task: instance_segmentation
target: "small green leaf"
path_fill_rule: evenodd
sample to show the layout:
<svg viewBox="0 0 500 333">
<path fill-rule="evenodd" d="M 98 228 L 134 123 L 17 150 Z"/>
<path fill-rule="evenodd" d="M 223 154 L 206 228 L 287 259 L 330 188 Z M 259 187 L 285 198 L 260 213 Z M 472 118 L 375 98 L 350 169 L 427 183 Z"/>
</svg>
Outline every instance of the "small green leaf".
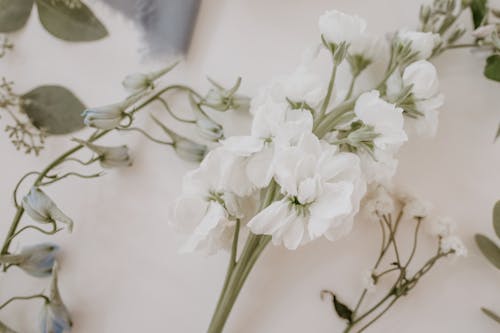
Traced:
<svg viewBox="0 0 500 333">
<path fill-rule="evenodd" d="M 43 129 L 49 134 L 68 134 L 84 127 L 83 118 L 81 115 L 85 108 L 81 101 L 69 90 L 61 86 L 40 86 L 21 96 L 23 101 L 23 109 L 30 119 L 34 126 L 38 128 Z"/>
<path fill-rule="evenodd" d="M 332 303 L 335 311 L 339 317 L 346 320 L 350 323 L 352 322 L 353 311 L 347 306 L 338 300 L 335 294 L 332 292 L 328 290 L 322 290 L 321 293 L 321 297 L 322 299 L 327 295 L 331 296 L 332 300 Z"/>
<path fill-rule="evenodd" d="M 82 3 L 77 7 L 71 8 L 61 1 L 41 0 L 36 0 L 40 21 L 47 31 L 56 37 L 68 41 L 78 42 L 98 40 L 107 36 L 108 32 L 102 23 L 96 17 L 90 9 L 86 5 Z"/>
<path fill-rule="evenodd" d="M 30 15 L 33 6 L 34 0 L 0 0 L 0 32 L 4 33 L 11 32 L 21 29 L 26 23 Z"/>
<path fill-rule="evenodd" d="M 500 248 L 492 241 L 487 237 L 483 235 L 476 234 L 475 239 L 476 243 L 483 254 L 496 268 L 500 269 Z"/>
<path fill-rule="evenodd" d="M 496 202 L 496 203 L 493 210 L 493 224 L 497 237 L 500 238 L 500 200 Z"/>
<path fill-rule="evenodd" d="M 474 28 L 477 28 L 482 24 L 485 17 L 488 11 L 487 6 L 487 0 L 472 0 L 470 4 L 470 8 L 472 12 L 472 16 L 474 25 Z"/>
<path fill-rule="evenodd" d="M 488 78 L 492 80 L 499 81 L 500 83 L 500 55 L 496 54 L 492 55 L 487 58 L 486 65 L 484 71 L 484 75 Z"/>
<path fill-rule="evenodd" d="M 495 142 L 500 136 L 500 126 L 499 124 L 495 137 Z"/>
<path fill-rule="evenodd" d="M 490 310 L 486 308 L 482 307 L 481 310 L 489 317 L 495 321 L 500 324 L 500 316 L 499 316 Z"/>
</svg>

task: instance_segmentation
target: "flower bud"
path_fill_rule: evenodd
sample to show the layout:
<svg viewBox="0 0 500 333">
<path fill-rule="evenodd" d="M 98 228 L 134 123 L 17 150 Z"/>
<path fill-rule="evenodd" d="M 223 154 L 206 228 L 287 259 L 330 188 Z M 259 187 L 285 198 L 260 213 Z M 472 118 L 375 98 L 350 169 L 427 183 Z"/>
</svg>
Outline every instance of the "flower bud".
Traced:
<svg viewBox="0 0 500 333">
<path fill-rule="evenodd" d="M 187 161 L 194 162 L 198 162 L 198 163 L 202 161 L 207 152 L 207 146 L 196 143 L 188 139 L 182 138 L 174 141 L 173 145 L 174 149 L 178 155 L 178 156 Z"/>
<path fill-rule="evenodd" d="M 40 244 L 34 246 L 28 247 L 22 250 L 19 254 L 11 255 L 6 255 L 0 256 L 0 262 L 4 265 L 16 265 L 30 275 L 37 277 L 42 277 L 49 276 L 52 272 L 58 250 L 59 250 L 58 246 L 51 244 Z"/>
<path fill-rule="evenodd" d="M 75 141 L 85 146 L 97 154 L 101 165 L 104 169 L 105 168 L 127 167 L 132 165 L 132 161 L 128 152 L 128 147 L 125 145 L 115 147 L 111 147 L 96 145 L 82 140 L 76 139 L 72 139 Z"/>
<path fill-rule="evenodd" d="M 131 92 L 136 92 L 146 90 L 149 88 L 154 88 L 154 81 L 158 79 L 162 76 L 171 71 L 179 62 L 179 60 L 171 65 L 161 70 L 149 73 L 148 74 L 144 73 L 137 73 L 131 74 L 126 76 L 122 83 L 125 89 Z"/>
<path fill-rule="evenodd" d="M 200 107 L 196 102 L 192 96 L 190 96 L 190 103 L 196 116 L 197 120 L 196 125 L 200 131 L 200 135 L 205 139 L 211 141 L 218 142 L 219 140 L 224 138 L 222 126 L 210 118 Z"/>
<path fill-rule="evenodd" d="M 57 267 L 57 263 L 53 270 L 50 291 L 49 301 L 44 304 L 42 311 L 40 324 L 42 333 L 66 333 L 70 332 L 72 325 L 73 325 L 68 311 L 62 300 L 58 288 Z"/>
<path fill-rule="evenodd" d="M 34 220 L 43 223 L 54 223 L 57 221 L 66 224 L 71 233 L 73 226 L 73 221 L 61 211 L 51 199 L 38 187 L 32 187 L 28 195 L 25 196 L 22 201 L 22 205 L 27 214 Z"/>
<path fill-rule="evenodd" d="M 476 38 L 483 39 L 489 37 L 496 29 L 496 25 L 494 24 L 488 24 L 490 25 L 481 26 L 476 29 L 472 32 L 472 36 Z"/>
<path fill-rule="evenodd" d="M 85 125 L 96 128 L 106 130 L 112 129 L 118 127 L 124 118 L 125 109 L 123 103 L 117 103 L 109 105 L 100 107 L 86 109 L 83 113 L 84 121 Z"/>
<path fill-rule="evenodd" d="M 218 111 L 237 110 L 248 110 L 250 103 L 250 99 L 244 96 L 238 95 L 236 93 L 240 86 L 241 82 L 241 78 L 239 78 L 233 87 L 229 89 L 226 89 L 214 81 L 209 78 L 210 83 L 215 87 L 210 89 L 206 96 L 202 102 L 202 104 L 207 106 L 213 109 Z"/>
<path fill-rule="evenodd" d="M 441 41 L 440 35 L 429 32 L 423 32 L 402 30 L 397 33 L 397 39 L 400 43 L 404 45 L 409 44 L 411 50 L 416 56 L 418 60 L 424 59 L 428 59 L 432 54 L 435 48 Z"/>
</svg>

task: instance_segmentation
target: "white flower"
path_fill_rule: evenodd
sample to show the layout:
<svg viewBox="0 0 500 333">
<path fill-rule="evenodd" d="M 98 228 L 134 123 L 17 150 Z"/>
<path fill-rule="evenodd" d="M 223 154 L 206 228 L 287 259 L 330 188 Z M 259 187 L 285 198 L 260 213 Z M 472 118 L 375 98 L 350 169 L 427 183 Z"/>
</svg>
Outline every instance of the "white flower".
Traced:
<svg viewBox="0 0 500 333">
<path fill-rule="evenodd" d="M 297 146 L 280 150 L 276 163 L 275 179 L 280 186 L 284 196 L 281 200 L 274 202 L 251 219 L 248 226 L 254 233 L 272 235 L 273 244 L 282 244 L 289 249 L 295 249 L 300 245 L 324 235 L 334 238 L 339 236 L 338 232 L 345 233 L 346 225 L 352 224 L 353 211 L 357 209 L 359 198 L 356 192 L 364 192 L 364 184 L 356 182 L 360 179 L 359 159 L 354 154 L 337 152 L 335 148 L 319 141 L 313 134 L 304 134 Z"/>
<path fill-rule="evenodd" d="M 396 149 L 388 149 L 384 150 L 376 149 L 373 154 L 373 156 L 367 152 L 359 150 L 358 155 L 360 158 L 363 175 L 368 184 L 375 183 L 379 183 L 385 185 L 390 185 L 393 177 L 397 171 L 398 161 L 394 156 L 396 153 Z"/>
<path fill-rule="evenodd" d="M 366 124 L 374 127 L 374 130 L 379 136 L 373 140 L 375 146 L 381 149 L 385 149 L 390 146 L 399 146 L 407 140 L 407 136 L 403 129 L 404 121 L 402 113 L 402 109 L 381 99 L 378 91 L 374 90 L 362 94 L 356 102 L 354 110 L 356 116 Z"/>
<path fill-rule="evenodd" d="M 454 251 L 454 255 L 459 256 L 466 257 L 468 252 L 467 249 L 459 237 L 451 235 L 442 238 L 440 243 L 441 249 L 444 252 Z"/>
<path fill-rule="evenodd" d="M 358 16 L 354 15 L 349 15 L 335 10 L 324 12 L 324 14 L 319 18 L 319 29 L 324 39 L 329 43 L 338 44 L 342 42 L 350 43 L 360 37 L 364 32 L 366 28 L 366 21 Z"/>
<path fill-rule="evenodd" d="M 385 48 L 385 44 L 383 39 L 377 36 L 370 35 L 364 34 L 352 42 L 349 48 L 349 54 L 359 56 L 369 61 L 374 61 L 380 57 L 381 57 Z"/>
<path fill-rule="evenodd" d="M 472 36 L 476 38 L 485 38 L 490 36 L 496 29 L 496 25 L 494 24 L 488 24 L 490 25 L 481 26 L 476 29 L 472 32 Z"/>
<path fill-rule="evenodd" d="M 102 167 L 106 168 L 127 167 L 132 165 L 132 161 L 129 155 L 128 151 L 128 147 L 125 145 L 115 147 L 111 147 L 96 145 L 89 142 L 77 139 L 72 139 L 79 143 L 84 145 L 98 155 L 99 161 Z"/>
<path fill-rule="evenodd" d="M 365 203 L 365 208 L 370 216 L 378 220 L 378 215 L 388 215 L 394 212 L 395 208 L 394 200 L 392 196 L 388 191 L 385 186 L 378 185 L 372 192 L 369 200 Z"/>
<path fill-rule="evenodd" d="M 72 231 L 73 225 L 73 221 L 61 211 L 51 199 L 38 187 L 32 187 L 28 195 L 25 196 L 22 201 L 22 205 L 27 214 L 34 220 L 43 223 L 54 223 L 57 221 L 66 224 L 69 231 Z"/>
<path fill-rule="evenodd" d="M 376 285 L 374 280 L 373 275 L 374 272 L 371 270 L 367 270 L 363 272 L 362 277 L 362 282 L 363 288 L 367 290 L 368 293 L 374 293 L 376 290 Z"/>
<path fill-rule="evenodd" d="M 451 236 L 454 231 L 455 231 L 456 227 L 456 222 L 450 218 L 448 217 L 441 217 L 436 219 L 432 219 L 427 225 L 427 229 L 428 233 L 434 236 L 445 237 Z"/>
<path fill-rule="evenodd" d="M 406 67 L 403 73 L 402 80 L 405 87 L 412 86 L 411 90 L 413 97 L 419 100 L 432 98 L 439 93 L 439 82 L 436 67 L 426 60 L 419 60 Z"/>
<path fill-rule="evenodd" d="M 208 154 L 201 164 L 199 168 L 188 173 L 183 180 L 183 193 L 175 202 L 172 209 L 170 223 L 181 231 L 189 233 L 190 237 L 182 249 L 183 252 L 202 251 L 211 254 L 222 248 L 229 248 L 232 239 L 231 235 L 235 225 L 235 219 L 240 216 L 238 209 L 238 205 L 234 196 L 225 190 L 227 171 L 229 167 L 230 157 L 223 149 L 218 148 Z"/>
<path fill-rule="evenodd" d="M 441 40 L 439 34 L 435 34 L 430 32 L 423 32 L 404 30 L 400 30 L 397 34 L 397 39 L 403 43 L 411 43 L 410 46 L 413 52 L 417 53 L 417 59 L 427 59 L 431 56 L 434 49 L 439 43 Z"/>
<path fill-rule="evenodd" d="M 444 104 L 444 96 L 439 93 L 439 83 L 436 68 L 430 63 L 424 60 L 420 60 L 409 65 L 405 70 L 402 77 L 402 82 L 405 87 L 411 87 L 411 103 L 413 103 L 416 111 L 423 114 L 416 119 L 409 120 L 413 123 L 418 135 L 422 136 L 433 137 L 437 131 L 439 111 L 437 110 Z"/>
<path fill-rule="evenodd" d="M 254 118 L 252 126 L 252 136 L 235 136 L 223 141 L 223 146 L 225 150 L 229 151 L 235 155 L 244 158 L 239 160 L 241 166 L 245 171 L 249 181 L 246 187 L 241 187 L 240 190 L 234 189 L 239 195 L 247 194 L 255 188 L 262 188 L 268 186 L 273 176 L 275 153 L 281 149 L 296 144 L 303 133 L 311 133 L 313 124 L 312 114 L 306 110 L 292 110 L 281 104 L 267 103 L 265 108 L 261 108 Z"/>
<path fill-rule="evenodd" d="M 29 274 L 36 277 L 44 277 L 50 275 L 52 272 L 53 267 L 55 263 L 56 255 L 59 249 L 57 245 L 45 243 L 32 246 L 22 249 L 19 254 L 0 255 L 0 262 L 5 265 L 8 264 L 17 266 Z"/>
</svg>

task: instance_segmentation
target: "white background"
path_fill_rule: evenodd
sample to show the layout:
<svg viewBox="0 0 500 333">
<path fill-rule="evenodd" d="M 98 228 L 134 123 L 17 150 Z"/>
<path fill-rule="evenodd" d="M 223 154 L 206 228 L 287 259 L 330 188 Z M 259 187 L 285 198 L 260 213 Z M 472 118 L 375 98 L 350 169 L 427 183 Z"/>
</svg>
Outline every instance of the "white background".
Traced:
<svg viewBox="0 0 500 333">
<path fill-rule="evenodd" d="M 53 239 L 62 245 L 61 292 L 74 318 L 74 332 L 202 332 L 206 330 L 226 269 L 226 253 L 206 258 L 199 254 L 179 255 L 177 250 L 184 237 L 176 234 L 167 224 L 167 206 L 179 192 L 181 175 L 194 166 L 180 160 L 168 148 L 150 143 L 137 134 L 116 136 L 107 142 L 128 143 L 133 151 L 135 163 L 132 168 L 113 172 L 98 181 L 68 180 L 47 188 L 47 192 L 76 223 L 74 234 L 61 233 Z M 438 136 L 433 140 L 413 140 L 401 152 L 397 183 L 435 203 L 436 213 L 453 216 L 460 225 L 460 234 L 470 249 L 467 259 L 445 261 L 423 279 L 414 292 L 372 328 L 371 332 L 498 332 L 499 328 L 480 312 L 479 307 L 485 305 L 500 312 L 500 274 L 481 257 L 472 240 L 476 232 L 492 235 L 491 210 L 500 192 L 499 164 L 500 156 L 499 144 L 492 144 L 498 122 L 499 84 L 482 78 L 483 60 L 462 49 L 448 53 L 436 60 L 446 101 L 442 111 Z M 371 32 L 382 35 L 400 27 L 416 27 L 420 0 L 340 0 L 334 1 L 312 0 L 204 0 L 187 60 L 170 78 L 203 89 L 207 87 L 205 80 L 207 74 L 228 85 L 240 74 L 244 79 L 243 91 L 251 95 L 273 76 L 290 72 L 298 63 L 302 50 L 318 40 L 317 19 L 325 10 L 334 8 L 366 17 Z M 377 227 L 360 219 L 350 237 L 335 243 L 319 241 L 294 251 L 271 247 L 265 251 L 248 280 L 227 325 L 227 332 L 339 332 L 343 326 L 327 302 L 319 299 L 319 291 L 324 288 L 334 289 L 346 303 L 353 304 L 361 288 L 360 276 L 373 262 L 379 238 Z M 15 81 L 17 92 L 24 92 L 40 84 L 57 83 L 70 87 L 88 105 L 103 105 L 120 100 L 124 95 L 119 83 L 125 74 L 140 70 L 137 37 L 129 23 L 98 4 L 92 6 L 110 30 L 110 37 L 102 41 L 84 44 L 68 44 L 55 39 L 42 29 L 36 15 L 32 15 L 27 27 L 14 35 L 16 50 L 0 62 L 0 74 Z M 14 214 L 10 191 L 25 172 L 42 168 L 71 144 L 66 139 L 51 139 L 39 159 L 16 151 L 5 134 L 1 134 L 0 232 L 4 235 Z M 21 332 L 34 332 L 40 302 L 12 304 L 0 317 Z M 15 294 L 38 292 L 47 285 L 48 280 L 34 280 L 12 269 L 0 282 L 0 293 L 2 301 Z M 48 238 L 32 233 L 27 233 L 13 244 L 14 250 Z M 423 240 L 421 249 L 424 256 L 433 252 L 433 242 Z M 239 116 L 238 121 L 243 129 L 249 120 Z M 5 115 L 0 121 L 4 127 L 9 118 Z M 229 128 L 230 133 L 238 132 L 238 128 Z M 148 120 L 144 127 L 152 129 Z"/>
</svg>

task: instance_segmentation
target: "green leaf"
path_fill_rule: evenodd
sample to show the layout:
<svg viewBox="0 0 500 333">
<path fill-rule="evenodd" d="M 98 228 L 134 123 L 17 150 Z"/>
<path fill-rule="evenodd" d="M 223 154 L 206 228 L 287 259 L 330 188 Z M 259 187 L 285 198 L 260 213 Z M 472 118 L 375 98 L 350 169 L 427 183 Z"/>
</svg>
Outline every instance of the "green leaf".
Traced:
<svg viewBox="0 0 500 333">
<path fill-rule="evenodd" d="M 487 58 L 486 65 L 484 71 L 484 75 L 488 78 L 492 80 L 499 81 L 500 83 L 500 55 L 496 54 L 492 55 Z"/>
<path fill-rule="evenodd" d="M 96 17 L 90 9 L 84 3 L 72 9 L 61 1 L 45 0 L 36 0 L 40 20 L 45 29 L 54 36 L 63 40 L 77 42 L 98 40 L 107 36 L 108 32 L 102 23 Z"/>
<path fill-rule="evenodd" d="M 496 268 L 500 269 L 500 248 L 492 241 L 487 237 L 483 235 L 476 234 L 475 239 L 476 243 L 483 254 Z"/>
<path fill-rule="evenodd" d="M 500 200 L 496 202 L 496 203 L 493 210 L 493 224 L 497 237 L 500 238 Z"/>
<path fill-rule="evenodd" d="M 82 103 L 71 91 L 61 86 L 49 85 L 38 87 L 21 96 L 23 101 L 23 109 L 26 113 L 35 127 L 43 129 L 49 134 L 65 134 L 73 132 L 84 127 L 82 113 L 86 107 Z"/>
<path fill-rule="evenodd" d="M 500 316 L 499 316 L 490 310 L 486 308 L 482 307 L 481 310 L 489 317 L 495 321 L 500 324 Z"/>
<path fill-rule="evenodd" d="M 0 0 L 0 32 L 4 33 L 11 32 L 21 29 L 26 23 L 30 15 L 33 6 L 34 0 Z"/>
<path fill-rule="evenodd" d="M 500 136 L 500 124 L 497 129 L 497 131 L 495 137 L 495 142 Z"/>
<path fill-rule="evenodd" d="M 483 22 L 484 19 L 487 14 L 488 11 L 487 6 L 487 0 L 475 0 L 471 1 L 470 6 L 472 12 L 472 16 L 474 25 L 474 28 L 478 28 Z"/>
<path fill-rule="evenodd" d="M 340 318 L 345 319 L 350 323 L 352 322 L 353 311 L 347 306 L 338 300 L 335 294 L 332 292 L 328 290 L 322 290 L 321 293 L 321 297 L 322 299 L 327 295 L 331 296 L 332 300 L 332 303 L 335 311 Z"/>
</svg>

